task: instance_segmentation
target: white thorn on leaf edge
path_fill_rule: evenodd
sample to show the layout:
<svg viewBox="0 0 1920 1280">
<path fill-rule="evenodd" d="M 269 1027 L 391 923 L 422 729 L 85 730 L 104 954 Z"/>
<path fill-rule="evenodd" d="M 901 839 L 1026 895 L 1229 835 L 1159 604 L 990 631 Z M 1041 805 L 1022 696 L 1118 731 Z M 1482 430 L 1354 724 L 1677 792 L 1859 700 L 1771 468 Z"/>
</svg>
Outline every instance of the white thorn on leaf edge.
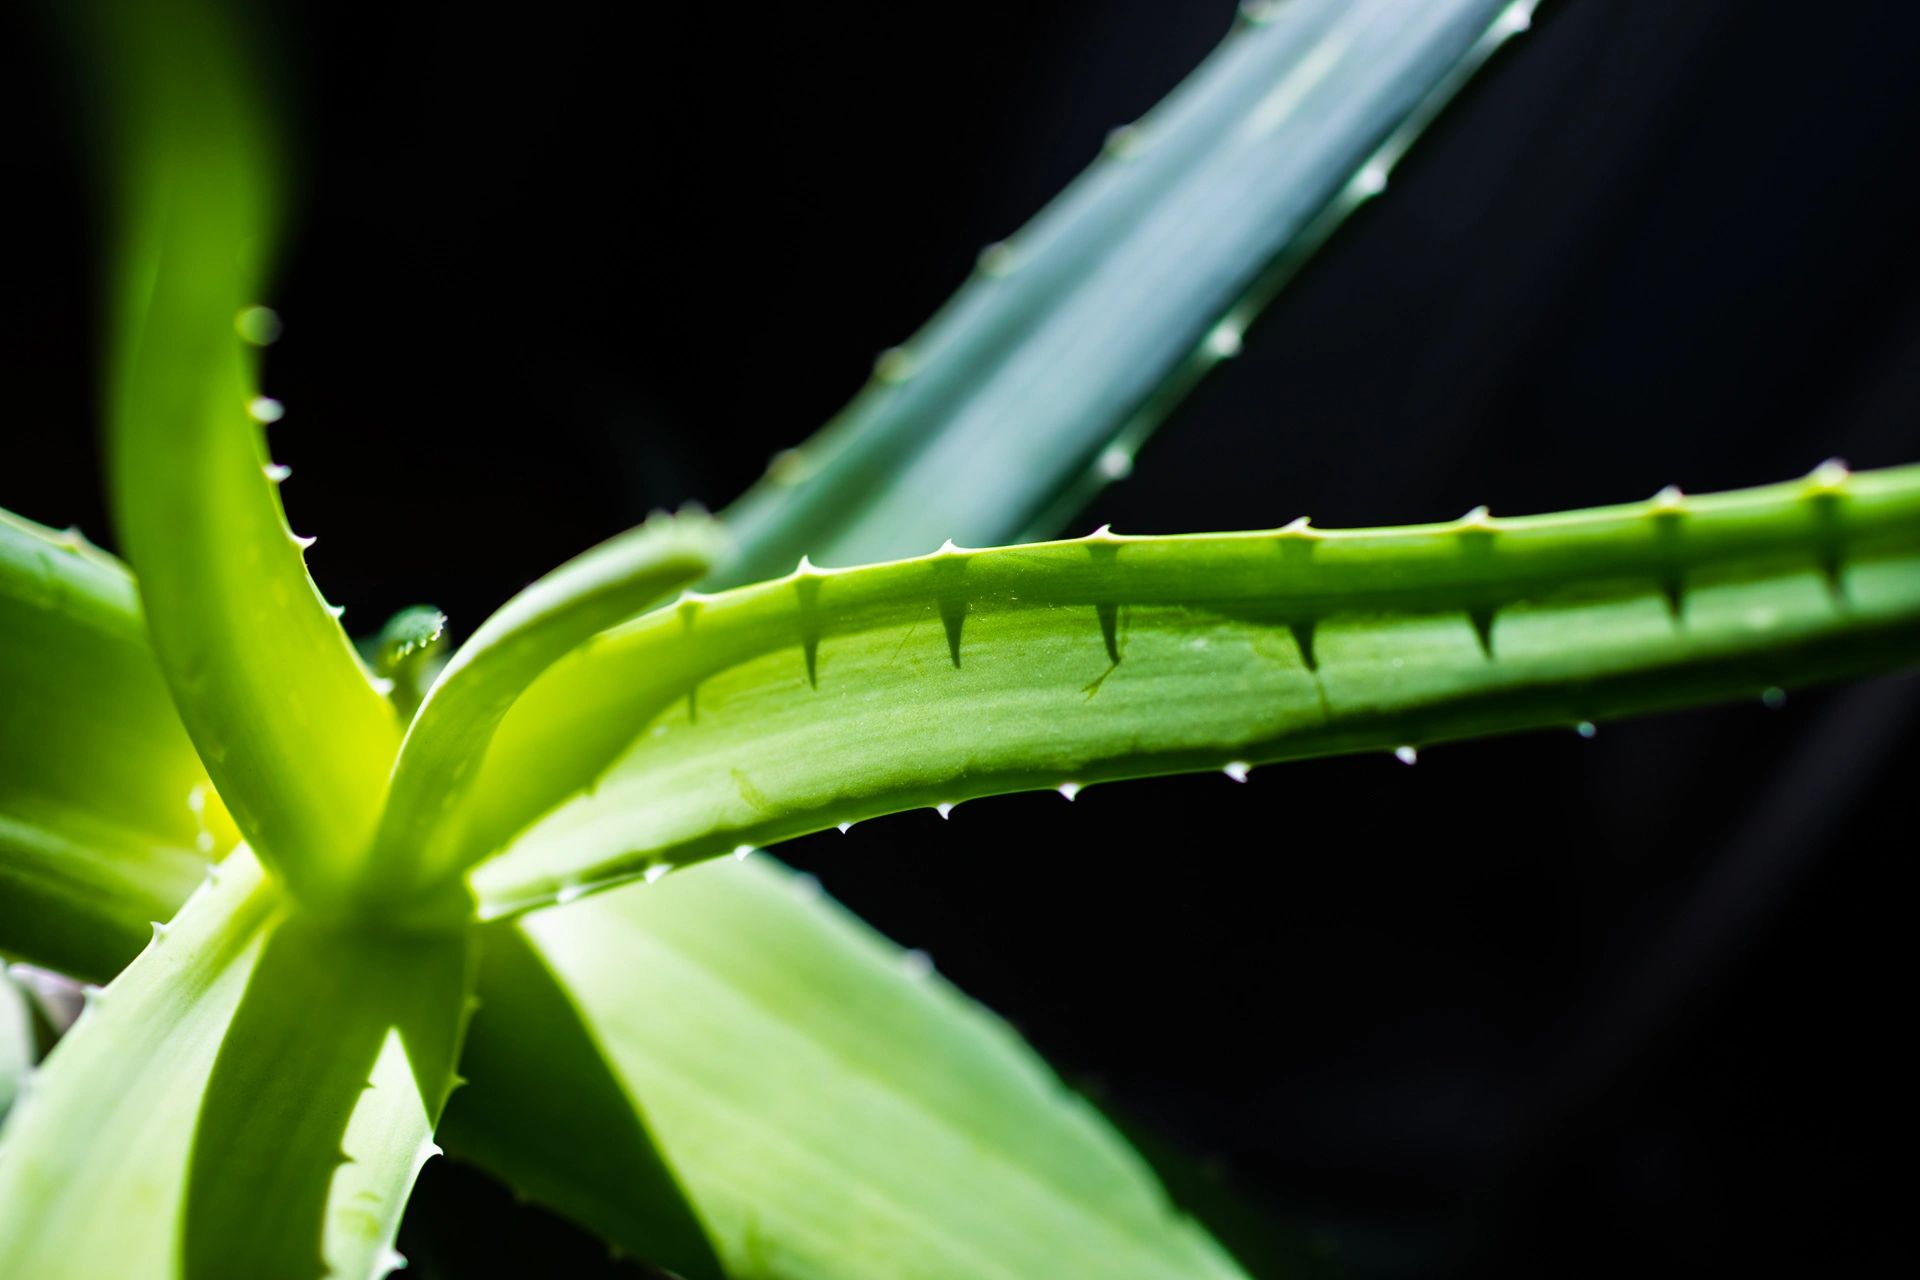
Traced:
<svg viewBox="0 0 1920 1280">
<path fill-rule="evenodd" d="M 1204 350 L 1214 358 L 1227 359 L 1239 355 L 1243 349 L 1244 335 L 1239 323 L 1231 320 L 1223 320 L 1210 331 L 1204 341 Z"/>
<path fill-rule="evenodd" d="M 1233 761 L 1228 763 L 1223 767 L 1222 771 L 1228 778 L 1237 783 L 1246 783 L 1250 774 L 1251 765 L 1244 761 Z"/>
<path fill-rule="evenodd" d="M 1374 197 L 1384 192 L 1388 184 L 1389 168 L 1387 164 L 1377 159 L 1368 162 L 1357 172 L 1351 181 L 1351 189 L 1361 197 Z"/>
<path fill-rule="evenodd" d="M 1112 482 L 1127 478 L 1133 470 L 1134 462 L 1132 453 L 1121 446 L 1115 445 L 1103 450 L 1096 463 L 1096 470 L 1103 479 Z"/>
<path fill-rule="evenodd" d="M 1842 459 L 1835 457 L 1823 461 L 1810 472 L 1808 478 L 1816 488 L 1827 490 L 1837 490 L 1842 488 L 1851 475 L 1850 469 Z"/>
<path fill-rule="evenodd" d="M 1526 31 L 1531 27 L 1534 8 L 1537 0 L 1515 0 L 1495 19 L 1494 28 L 1500 37 L 1508 37 Z"/>
</svg>

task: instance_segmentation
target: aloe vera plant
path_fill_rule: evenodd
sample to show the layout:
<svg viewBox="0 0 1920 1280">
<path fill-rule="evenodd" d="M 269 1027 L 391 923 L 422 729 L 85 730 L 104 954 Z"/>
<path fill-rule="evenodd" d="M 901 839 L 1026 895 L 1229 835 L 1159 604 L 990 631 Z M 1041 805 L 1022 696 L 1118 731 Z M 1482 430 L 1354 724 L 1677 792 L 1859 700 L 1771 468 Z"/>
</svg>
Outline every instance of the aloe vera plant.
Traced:
<svg viewBox="0 0 1920 1280">
<path fill-rule="evenodd" d="M 412 611 L 357 650 L 312 581 L 282 511 L 253 364 L 278 323 L 261 305 L 277 226 L 276 146 L 227 27 L 198 5 L 129 6 L 92 44 L 116 84 L 120 216 L 108 454 L 121 562 L 71 534 L 0 519 L 0 950 L 102 984 L 42 1069 L 24 1003 L 0 986 L 0 1194 L 0 1276 L 379 1274 L 400 1264 L 392 1241 L 412 1181 L 439 1141 L 635 1254 L 681 1276 L 1237 1276 L 1242 1266 L 1179 1211 L 1117 1134 L 993 1019 L 767 857 L 725 857 L 889 812 L 1192 769 L 1245 776 L 1270 761 L 1556 727 L 1891 668 L 1920 655 L 1920 469 L 1851 474 L 1837 462 L 1776 486 L 1697 498 L 1673 490 L 1603 510 L 1350 532 L 1295 521 L 1267 531 L 993 545 L 1049 528 L 1130 453 L 1195 376 L 1237 348 L 1245 324 L 1286 272 L 1386 171 L 1448 91 L 1531 14 L 1526 4 L 1298 1 L 1254 7 L 1222 51 L 1024 232 L 984 255 L 978 276 L 822 435 L 776 460 L 765 482 L 721 516 L 660 516 L 562 566 L 515 597 L 448 655 L 438 614 Z"/>
</svg>

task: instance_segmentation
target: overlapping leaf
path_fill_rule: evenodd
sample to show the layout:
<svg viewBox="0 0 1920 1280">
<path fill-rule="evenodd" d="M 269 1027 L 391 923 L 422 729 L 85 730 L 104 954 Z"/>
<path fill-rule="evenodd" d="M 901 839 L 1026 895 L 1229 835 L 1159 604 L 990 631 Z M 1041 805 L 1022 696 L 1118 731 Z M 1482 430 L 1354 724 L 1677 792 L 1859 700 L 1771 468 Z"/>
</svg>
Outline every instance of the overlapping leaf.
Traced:
<svg viewBox="0 0 1920 1280">
<path fill-rule="evenodd" d="M 292 916 L 244 848 L 125 972 L 104 990 L 54 1051 L 8 1122 L 0 1149 L 0 1274 L 48 1280 L 156 1277 L 372 1277 L 392 1267 L 391 1241 L 449 1085 L 470 980 L 467 938 L 334 933 Z"/>
<path fill-rule="evenodd" d="M 478 776 L 479 766 L 499 722 L 526 687 L 565 653 L 707 572 L 720 545 L 718 530 L 704 516 L 668 517 L 663 514 L 569 561 L 522 591 L 485 622 L 443 668 L 407 730 L 366 877 L 374 894 L 406 892 L 462 870 L 459 823 L 450 820 Z"/>
</svg>

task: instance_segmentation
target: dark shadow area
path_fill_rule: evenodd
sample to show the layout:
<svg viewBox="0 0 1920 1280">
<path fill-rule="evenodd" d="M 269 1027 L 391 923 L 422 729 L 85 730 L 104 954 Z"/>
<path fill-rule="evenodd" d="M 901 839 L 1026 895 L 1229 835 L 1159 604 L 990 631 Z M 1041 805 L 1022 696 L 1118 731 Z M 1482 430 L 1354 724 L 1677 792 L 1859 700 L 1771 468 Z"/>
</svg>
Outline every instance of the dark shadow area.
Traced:
<svg viewBox="0 0 1920 1280">
<path fill-rule="evenodd" d="M 453 1158 L 512 1172 L 521 1195 L 547 1205 L 565 1202 L 582 1224 L 609 1237 L 643 1238 L 648 1259 L 686 1280 L 720 1280 L 719 1262 L 679 1182 L 646 1127 L 643 1108 L 614 1077 L 563 987 L 515 926 L 493 925 L 483 933 L 479 1007 L 469 1027 L 461 1066 L 468 1083 L 455 1093 L 444 1116 L 440 1140 Z M 464 1241 L 441 1240 L 461 1255 L 492 1268 L 527 1248 L 499 1233 L 485 1232 Z M 410 1224 L 402 1243 L 440 1235 L 432 1224 Z M 510 1048 L 515 1043 L 539 1045 L 538 1053 Z M 534 1241 L 546 1235 L 535 1225 Z"/>
</svg>

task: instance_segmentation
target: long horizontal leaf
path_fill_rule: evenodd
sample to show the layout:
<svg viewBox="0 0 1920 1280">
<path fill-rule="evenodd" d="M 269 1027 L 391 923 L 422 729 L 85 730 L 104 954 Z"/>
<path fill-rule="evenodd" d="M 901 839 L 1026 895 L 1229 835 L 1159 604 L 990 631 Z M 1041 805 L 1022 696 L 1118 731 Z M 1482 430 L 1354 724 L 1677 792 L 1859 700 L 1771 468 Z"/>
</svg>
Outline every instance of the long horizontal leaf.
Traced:
<svg viewBox="0 0 1920 1280">
<path fill-rule="evenodd" d="M 279 895 L 243 848 L 129 968 L 97 997 L 49 1058 L 0 1136 L 0 1275 L 56 1280 L 114 1277 L 372 1277 L 397 1264 L 390 1248 L 407 1193 L 430 1147 L 431 1128 L 448 1090 L 466 999 L 468 939 L 336 934 L 284 913 Z"/>
<path fill-rule="evenodd" d="M 484 1009 L 475 1019 L 462 1069 L 472 1079 L 449 1109 L 444 1137 L 453 1154 L 481 1160 L 535 1197 L 559 1204 L 624 1248 L 687 1276 L 811 1280 L 1085 1277 L 1117 1280 L 1242 1274 L 1202 1233 L 1170 1207 L 1145 1167 L 1087 1103 L 1069 1094 L 1005 1026 L 820 895 L 814 882 L 759 859 L 707 865 L 640 893 L 609 896 L 607 910 L 548 912 L 497 927 L 489 937 Z M 540 1054 L 526 1052 L 528 1028 L 538 1028 Z"/>
<path fill-rule="evenodd" d="M 1833 464 L 1802 481 L 1699 499 L 1668 492 L 1644 504 L 1498 521 L 1480 510 L 1449 524 L 1339 533 L 1297 525 L 1265 533 L 1083 540 L 935 556 L 835 573 L 811 570 L 660 611 L 603 638 L 548 674 L 553 685 L 505 723 L 476 796 L 494 807 L 476 829 L 508 836 L 543 776 L 569 776 L 566 751 L 599 752 L 595 733 L 623 733 L 634 743 L 596 787 L 546 815 L 474 874 L 484 913 L 511 912 L 679 863 L 893 811 L 1020 789 L 1065 788 L 1143 774 L 1227 768 L 1333 752 L 1410 750 L 1446 739 L 1594 720 L 1907 663 L 1920 657 L 1920 467 L 1850 476 Z"/>
<path fill-rule="evenodd" d="M 151 921 L 166 920 L 204 875 L 206 863 L 232 845 L 232 833 L 170 700 L 149 646 L 133 580 L 121 564 L 72 533 L 58 533 L 0 511 L 0 951 L 94 981 L 111 977 L 148 942 Z"/>
<path fill-rule="evenodd" d="M 1286 277 L 1355 205 L 1379 191 L 1413 136 L 1496 46 L 1527 25 L 1534 0 L 1290 0 L 1244 7 L 1249 20 L 1144 120 L 1116 133 L 1104 156 L 1021 232 L 983 254 L 977 274 L 921 332 L 879 361 L 874 380 L 821 434 L 777 458 L 763 482 L 724 513 L 739 550 L 715 577 L 718 586 L 782 574 L 799 552 L 839 565 L 887 558 L 954 540 L 998 542 L 1023 529 L 1049 529 L 1099 484 L 1125 473 L 1140 442 L 1204 372 L 1239 349 L 1241 332 Z"/>
<path fill-rule="evenodd" d="M 230 35 L 206 3 L 158 0 L 79 8 L 90 15 L 105 55 L 121 181 L 109 414 L 110 489 L 121 542 L 139 574 L 155 648 L 187 729 L 241 829 L 261 856 L 317 898 L 371 837 L 400 735 L 394 712 L 374 686 L 305 569 L 302 545 L 287 527 L 258 419 L 275 417 L 278 407 L 259 400 L 244 312 L 257 302 L 275 227 L 275 147 Z"/>
</svg>

